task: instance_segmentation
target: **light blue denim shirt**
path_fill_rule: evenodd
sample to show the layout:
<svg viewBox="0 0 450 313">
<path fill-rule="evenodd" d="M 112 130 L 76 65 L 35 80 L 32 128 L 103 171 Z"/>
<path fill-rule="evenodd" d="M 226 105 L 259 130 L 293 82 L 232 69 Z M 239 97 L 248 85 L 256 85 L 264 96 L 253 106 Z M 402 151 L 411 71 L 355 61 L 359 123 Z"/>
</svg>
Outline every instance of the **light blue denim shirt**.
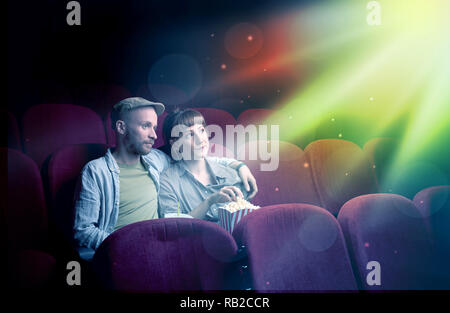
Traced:
<svg viewBox="0 0 450 313">
<path fill-rule="evenodd" d="M 93 160 L 86 164 L 82 170 L 75 193 L 75 211 L 73 232 L 76 245 L 81 258 L 88 260 L 92 259 L 95 251 L 107 236 L 113 232 L 118 218 L 120 198 L 119 200 L 120 191 L 119 168 L 109 148 L 107 152 L 103 157 Z M 142 161 L 150 176 L 155 183 L 157 192 L 159 192 L 160 186 L 160 174 L 171 164 L 171 159 L 163 152 L 157 149 L 152 149 L 149 154 L 142 156 Z M 221 164 L 227 166 L 235 160 L 226 158 L 213 158 Z"/>
<path fill-rule="evenodd" d="M 204 185 L 196 179 L 186 166 L 184 161 L 180 161 L 176 162 L 161 174 L 160 182 L 159 203 L 160 216 L 163 217 L 167 214 L 172 213 L 177 213 L 188 214 L 198 206 L 202 202 L 214 193 L 226 186 L 234 186 L 240 188 L 245 198 L 247 194 L 243 185 L 242 181 L 235 170 L 221 164 L 214 159 L 207 157 L 206 163 L 213 176 L 215 183 L 208 185 Z M 218 205 L 212 205 L 206 213 L 205 219 L 214 222 L 218 222 Z"/>
</svg>

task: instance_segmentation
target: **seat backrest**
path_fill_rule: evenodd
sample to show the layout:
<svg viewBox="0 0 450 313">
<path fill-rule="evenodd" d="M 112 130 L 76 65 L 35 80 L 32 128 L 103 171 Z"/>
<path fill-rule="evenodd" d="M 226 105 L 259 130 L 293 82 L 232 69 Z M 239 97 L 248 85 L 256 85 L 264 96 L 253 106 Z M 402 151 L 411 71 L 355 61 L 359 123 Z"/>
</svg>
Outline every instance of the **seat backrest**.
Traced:
<svg viewBox="0 0 450 313">
<path fill-rule="evenodd" d="M 424 217 L 427 225 L 430 232 L 433 246 L 433 263 L 437 265 L 433 267 L 439 269 L 442 278 L 440 286 L 436 284 L 436 289 L 441 288 L 450 289 L 450 270 L 448 263 L 450 260 L 450 235 L 449 231 L 450 219 L 450 186 L 445 185 L 443 186 L 436 186 L 427 188 L 417 193 L 413 200 L 414 203 Z"/>
<path fill-rule="evenodd" d="M 227 285 L 228 268 L 237 252 L 237 246 L 230 234 L 216 224 L 198 219 L 172 218 L 163 218 L 130 224 L 114 232 L 102 242 L 93 259 L 93 267 L 103 285 L 111 289 L 130 292 L 159 292 L 219 290 L 225 289 Z"/>
<path fill-rule="evenodd" d="M 433 281 L 433 276 L 430 272 L 431 260 L 431 241 L 422 216 L 411 200 L 396 194 L 371 194 L 357 197 L 345 203 L 339 212 L 338 219 L 343 231 L 354 267 L 354 271 L 360 288 L 366 290 L 395 290 L 426 289 L 430 287 L 429 283 Z"/>
<path fill-rule="evenodd" d="M 356 290 L 356 283 L 340 226 L 334 217 L 327 211 L 319 207 L 307 204 L 281 204 L 262 208 L 248 214 L 239 222 L 233 232 L 233 236 L 238 246 L 244 246 L 248 257 L 248 266 L 254 290 L 265 292 L 334 291 Z"/>
<path fill-rule="evenodd" d="M 107 146 L 103 144 L 80 144 L 66 146 L 58 150 L 51 156 L 48 168 L 48 189 L 50 197 L 50 204 L 49 213 L 51 219 L 58 228 L 69 238 L 71 237 L 71 231 L 73 223 L 73 202 L 76 183 L 83 167 L 90 161 L 106 154 Z"/>
<path fill-rule="evenodd" d="M 257 109 L 248 109 L 240 113 L 237 119 L 237 124 L 243 125 L 246 126 L 252 124 L 256 125 L 265 124 L 267 119 L 276 112 L 274 111 L 276 110 L 260 108 L 255 108 Z"/>
<path fill-rule="evenodd" d="M 47 219 L 47 213 L 45 203 L 41 176 L 36 164 L 30 157 L 14 149 L 0 148 L 1 160 L 7 160 L 7 173 L 2 173 L 2 177 L 7 177 L 8 185 L 2 188 L 2 198 L 7 200 L 6 205 L 2 208 L 5 219 L 8 250 L 27 249 L 35 249 L 46 248 L 47 244 L 47 232 L 48 228 Z"/>
<path fill-rule="evenodd" d="M 34 160 L 40 168 L 48 156 L 55 151 L 65 145 L 72 144 L 97 143 L 106 144 L 106 138 L 103 124 L 99 115 L 90 109 L 85 107 L 68 104 L 40 104 L 29 108 L 25 113 L 23 120 L 23 131 L 25 152 Z"/>
<path fill-rule="evenodd" d="M 347 201 L 357 196 L 376 192 L 376 184 L 370 163 L 360 148 L 355 144 L 346 140 L 334 139 L 322 139 L 310 143 L 305 149 L 305 153 L 307 161 L 310 165 L 315 187 L 319 195 L 323 207 L 336 216 L 341 206 Z"/>
<path fill-rule="evenodd" d="M 238 159 L 243 160 L 255 177 L 259 190 L 252 203 L 262 206 L 286 203 L 306 203 L 320 205 L 320 199 L 314 187 L 309 165 L 301 148 L 291 143 L 280 141 L 253 141 L 245 144 L 238 151 Z M 267 160 L 270 155 L 271 159 Z"/>
</svg>

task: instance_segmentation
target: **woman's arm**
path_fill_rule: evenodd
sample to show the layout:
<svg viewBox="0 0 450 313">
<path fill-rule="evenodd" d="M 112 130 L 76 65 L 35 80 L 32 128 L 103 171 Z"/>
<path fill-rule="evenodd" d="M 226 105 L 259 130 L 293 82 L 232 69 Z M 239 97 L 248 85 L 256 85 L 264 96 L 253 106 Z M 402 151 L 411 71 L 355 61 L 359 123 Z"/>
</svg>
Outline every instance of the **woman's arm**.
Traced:
<svg viewBox="0 0 450 313">
<path fill-rule="evenodd" d="M 204 219 L 211 205 L 218 203 L 230 202 L 231 201 L 236 201 L 237 197 L 243 198 L 243 195 L 240 189 L 234 186 L 227 186 L 222 188 L 217 192 L 213 194 L 199 204 L 196 208 L 192 210 L 189 214 L 190 215 L 195 218 Z"/>
</svg>

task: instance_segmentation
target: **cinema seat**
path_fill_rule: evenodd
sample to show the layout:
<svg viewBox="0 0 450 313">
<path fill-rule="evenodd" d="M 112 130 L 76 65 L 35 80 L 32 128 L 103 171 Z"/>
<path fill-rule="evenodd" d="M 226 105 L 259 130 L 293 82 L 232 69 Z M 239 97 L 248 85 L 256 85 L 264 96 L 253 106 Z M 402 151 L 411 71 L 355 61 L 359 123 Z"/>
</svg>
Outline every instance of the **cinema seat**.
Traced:
<svg viewBox="0 0 450 313">
<path fill-rule="evenodd" d="M 309 164 L 306 160 L 303 150 L 295 145 L 287 142 L 279 141 L 252 141 L 242 146 L 238 151 L 238 159 L 244 161 L 254 175 L 258 185 L 258 192 L 252 202 L 257 205 L 264 206 L 276 204 L 291 203 L 306 203 L 320 205 L 320 199 L 314 187 Z M 273 158 L 279 161 L 272 164 L 277 168 L 270 168 L 269 164 L 274 161 L 265 160 L 267 157 L 257 151 L 273 151 L 278 151 L 278 154 L 273 154 Z M 250 152 L 254 152 L 253 156 Z"/>
<path fill-rule="evenodd" d="M 104 128 L 100 116 L 90 109 L 85 107 L 68 104 L 40 104 L 32 107 L 27 110 L 23 118 L 23 125 L 24 147 L 26 154 L 30 156 L 37 164 L 40 169 L 49 155 L 65 145 L 73 144 L 94 143 L 106 144 L 106 138 Z"/>
<path fill-rule="evenodd" d="M 65 236 L 67 245 L 72 237 L 73 217 L 73 202 L 76 183 L 83 167 L 90 161 L 106 154 L 107 146 L 103 144 L 80 144 L 78 145 L 69 145 L 62 148 L 53 153 L 50 159 L 48 169 L 48 188 L 50 199 L 49 203 L 50 219 L 58 234 Z M 59 235 L 58 237 L 53 239 L 61 239 Z M 64 245 L 64 242 L 59 243 Z"/>
<path fill-rule="evenodd" d="M 349 141 L 337 139 L 323 139 L 312 142 L 306 147 L 304 151 L 307 161 L 310 166 L 312 176 L 315 188 L 319 196 L 321 204 L 320 206 L 327 209 L 336 217 L 341 206 L 347 201 L 357 196 L 365 194 L 369 194 L 377 191 L 375 180 L 372 170 L 372 166 L 363 152 L 357 145 Z"/>
<path fill-rule="evenodd" d="M 236 226 L 232 234 L 236 241 L 238 247 L 244 247 L 248 257 L 248 269 L 252 283 L 252 288 L 258 292 L 293 292 L 356 291 L 357 288 L 350 261 L 340 226 L 334 217 L 327 211 L 319 207 L 307 204 L 283 204 L 264 207 L 245 216 Z"/>
<path fill-rule="evenodd" d="M 427 227 L 430 232 L 433 246 L 433 268 L 440 270 L 439 281 L 435 281 L 434 289 L 450 289 L 450 269 L 448 265 L 450 264 L 450 234 L 449 230 L 450 220 L 450 186 L 436 186 L 425 189 L 416 194 L 413 200 L 414 203 L 424 217 Z"/>
<path fill-rule="evenodd" d="M 252 124 L 257 125 L 264 124 L 270 117 L 270 116 L 274 115 L 276 111 L 271 109 L 255 108 L 257 109 L 248 109 L 240 113 L 237 119 L 237 124 L 240 124 L 246 126 Z"/>
<path fill-rule="evenodd" d="M 365 290 L 412 290 L 433 289 L 433 282 L 437 278 L 433 272 L 431 260 L 431 241 L 421 214 L 412 201 L 399 195 L 389 194 L 371 194 L 357 197 L 346 202 L 341 209 L 338 216 L 338 220 L 341 225 L 346 240 L 359 288 Z M 378 276 L 371 276 L 379 271 L 380 285 L 374 284 Z M 373 263 L 368 262 L 377 262 L 379 266 Z"/>
<path fill-rule="evenodd" d="M 104 120 L 104 125 L 106 133 L 108 146 L 113 147 L 116 145 L 116 136 L 114 131 L 111 126 L 111 111 L 109 111 Z M 167 115 L 168 115 L 166 111 L 158 117 L 158 124 L 156 132 L 157 136 L 157 138 L 153 146 L 155 149 L 164 145 L 163 132 L 162 127 L 165 119 Z"/>
<path fill-rule="evenodd" d="M 2 165 L 7 163 L 7 169 L 2 167 L 2 177 L 7 178 L 7 186 L 2 186 L 1 190 L 2 206 L 2 230 L 4 234 L 2 238 L 2 244 L 7 250 L 8 259 L 7 280 L 13 287 L 26 288 L 48 287 L 55 274 L 55 258 L 48 253 L 48 224 L 41 177 L 36 164 L 30 157 L 14 149 L 0 148 L 0 157 Z"/>
<path fill-rule="evenodd" d="M 200 291 L 227 290 L 230 266 L 237 251 L 236 244 L 230 234 L 216 224 L 198 219 L 174 218 L 162 218 L 154 220 L 149 220 L 130 224 L 114 232 L 102 242 L 93 258 L 93 268 L 100 283 L 104 288 L 126 292 L 137 292 L 141 293 L 154 292 Z"/>
</svg>

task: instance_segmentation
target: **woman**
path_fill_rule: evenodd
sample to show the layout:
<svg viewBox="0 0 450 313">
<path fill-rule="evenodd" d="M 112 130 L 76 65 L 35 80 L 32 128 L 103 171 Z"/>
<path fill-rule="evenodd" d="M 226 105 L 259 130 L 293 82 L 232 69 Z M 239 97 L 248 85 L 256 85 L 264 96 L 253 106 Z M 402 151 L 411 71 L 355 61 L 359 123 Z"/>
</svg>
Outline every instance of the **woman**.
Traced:
<svg viewBox="0 0 450 313">
<path fill-rule="evenodd" d="M 173 164 L 161 176 L 160 183 L 159 202 L 160 218 L 168 214 L 172 215 L 187 214 L 195 218 L 217 221 L 217 206 L 226 202 L 235 201 L 239 198 L 245 198 L 247 194 L 240 178 L 235 170 L 226 167 L 207 157 L 209 149 L 209 140 L 204 119 L 200 112 L 188 109 L 172 113 L 166 117 L 163 128 L 163 135 L 170 148 Z"/>
</svg>

